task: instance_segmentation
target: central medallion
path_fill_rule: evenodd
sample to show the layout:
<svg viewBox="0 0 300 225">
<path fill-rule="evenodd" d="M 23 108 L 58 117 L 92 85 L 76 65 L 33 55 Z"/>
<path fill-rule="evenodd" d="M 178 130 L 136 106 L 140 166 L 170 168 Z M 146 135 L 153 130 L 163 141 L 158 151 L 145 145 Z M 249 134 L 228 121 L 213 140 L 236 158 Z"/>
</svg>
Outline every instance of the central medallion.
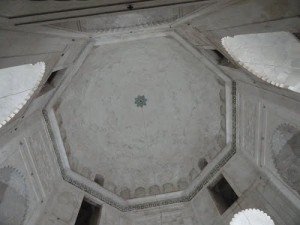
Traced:
<svg viewBox="0 0 300 225">
<path fill-rule="evenodd" d="M 144 95 L 138 95 L 135 99 L 135 103 L 137 107 L 141 107 L 142 109 L 143 106 L 147 106 L 146 105 L 147 100 Z"/>
</svg>

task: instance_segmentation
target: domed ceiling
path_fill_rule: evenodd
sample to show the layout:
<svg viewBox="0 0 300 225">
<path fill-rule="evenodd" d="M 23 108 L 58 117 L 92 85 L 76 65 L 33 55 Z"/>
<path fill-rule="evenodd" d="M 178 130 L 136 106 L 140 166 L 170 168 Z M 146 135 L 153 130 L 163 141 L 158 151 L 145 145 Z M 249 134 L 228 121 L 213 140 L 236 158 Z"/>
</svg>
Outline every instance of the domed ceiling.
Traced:
<svg viewBox="0 0 300 225">
<path fill-rule="evenodd" d="M 225 83 L 179 43 L 171 37 L 157 37 L 142 40 L 96 46 L 83 64 L 55 107 L 55 112 L 70 166 L 72 170 L 91 180 L 101 177 L 100 186 L 127 199 L 178 191 L 186 188 L 201 172 L 207 163 L 211 162 L 226 144 L 225 99 Z"/>
</svg>

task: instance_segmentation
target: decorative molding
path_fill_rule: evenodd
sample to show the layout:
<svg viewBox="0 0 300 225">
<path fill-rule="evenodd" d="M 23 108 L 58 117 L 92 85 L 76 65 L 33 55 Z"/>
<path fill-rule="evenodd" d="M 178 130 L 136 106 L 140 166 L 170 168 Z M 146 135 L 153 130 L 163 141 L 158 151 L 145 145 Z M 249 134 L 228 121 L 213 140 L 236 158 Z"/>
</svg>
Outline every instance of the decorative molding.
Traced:
<svg viewBox="0 0 300 225">
<path fill-rule="evenodd" d="M 171 7 L 178 7 L 191 6 L 195 5 L 196 8 L 200 3 L 200 6 L 207 3 L 205 0 L 204 2 L 197 0 L 184 0 L 186 1 L 178 0 L 166 1 L 136 1 L 132 4 L 128 2 L 122 3 L 108 4 L 99 4 L 86 5 L 89 3 L 85 3 L 85 5 L 81 5 L 81 7 L 74 9 L 67 8 L 62 10 L 55 10 L 51 12 L 47 12 L 37 13 L 37 12 L 26 14 L 26 13 L 18 15 L 5 16 L 5 22 L 12 25 L 13 24 L 17 26 L 22 26 L 36 24 L 50 24 L 56 22 L 73 20 L 77 18 L 85 18 L 123 12 L 134 12 L 138 10 L 143 10 L 156 8 Z M 178 18 L 180 15 L 178 12 Z M 56 1 L 58 4 L 60 2 Z"/>
<path fill-rule="evenodd" d="M 79 181 L 74 179 L 68 175 L 63 165 L 63 163 L 53 131 L 51 123 L 48 114 L 47 110 L 43 109 L 43 115 L 46 123 L 50 138 L 51 139 L 63 179 L 69 183 L 77 187 L 83 191 L 97 198 L 107 204 L 118 209 L 119 210 L 124 212 L 126 211 L 139 210 L 154 207 L 184 202 L 187 202 L 193 199 L 197 193 L 205 187 L 220 170 L 231 158 L 236 152 L 236 83 L 232 80 L 232 88 L 231 92 L 232 100 L 232 145 L 230 150 L 210 171 L 193 189 L 190 193 L 179 197 L 177 197 L 144 203 L 139 203 L 121 204 L 104 194 L 94 188 L 87 185 Z"/>
<path fill-rule="evenodd" d="M 136 26 L 119 27 L 106 29 L 102 29 L 98 31 L 97 30 L 97 34 L 110 34 L 114 33 L 125 32 L 131 30 L 145 29 L 159 27 L 169 27 L 171 23 L 175 21 L 181 17 L 179 17 L 177 18 L 165 19 L 165 20 L 154 22 L 147 23 L 143 24 L 135 25 Z"/>
</svg>

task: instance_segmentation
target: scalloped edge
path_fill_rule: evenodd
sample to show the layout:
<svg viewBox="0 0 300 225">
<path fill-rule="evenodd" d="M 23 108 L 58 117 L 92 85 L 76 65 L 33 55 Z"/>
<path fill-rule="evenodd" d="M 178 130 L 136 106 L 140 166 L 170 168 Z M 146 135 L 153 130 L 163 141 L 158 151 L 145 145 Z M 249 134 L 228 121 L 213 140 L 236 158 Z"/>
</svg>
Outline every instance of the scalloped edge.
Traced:
<svg viewBox="0 0 300 225">
<path fill-rule="evenodd" d="M 230 225 L 244 225 L 239 220 L 240 217 L 245 217 L 245 214 L 248 214 L 250 211 L 249 217 L 253 216 L 253 213 L 257 213 L 260 214 L 266 218 L 266 221 L 264 221 L 269 223 L 266 225 L 275 225 L 274 221 L 271 218 L 271 217 L 264 212 L 258 209 L 253 208 L 249 208 L 241 211 L 235 214 L 234 215 L 231 221 L 230 220 Z M 248 224 L 250 225 L 250 223 Z"/>
<path fill-rule="evenodd" d="M 231 37 L 227 36 L 221 39 L 221 42 L 223 47 L 230 56 L 242 67 L 250 73 L 261 79 L 266 82 L 274 86 L 287 89 L 292 90 L 292 87 L 280 82 L 276 80 L 272 80 L 271 78 L 264 76 L 263 76 L 257 72 L 252 69 L 247 65 L 243 62 L 238 59 L 237 58 L 231 50 L 227 42 L 227 40 L 232 39 L 236 36 Z"/>
<path fill-rule="evenodd" d="M 40 85 L 42 80 L 45 73 L 46 67 L 45 62 L 38 62 L 34 64 L 26 64 L 24 65 L 29 65 L 33 66 L 37 65 L 41 65 L 41 70 L 38 78 L 32 89 L 29 91 L 28 95 L 26 95 L 23 101 L 14 109 L 9 114 L 7 118 L 0 122 L 0 128 L 7 124 L 11 119 L 15 117 L 15 116 L 28 102 L 34 94 Z"/>
</svg>

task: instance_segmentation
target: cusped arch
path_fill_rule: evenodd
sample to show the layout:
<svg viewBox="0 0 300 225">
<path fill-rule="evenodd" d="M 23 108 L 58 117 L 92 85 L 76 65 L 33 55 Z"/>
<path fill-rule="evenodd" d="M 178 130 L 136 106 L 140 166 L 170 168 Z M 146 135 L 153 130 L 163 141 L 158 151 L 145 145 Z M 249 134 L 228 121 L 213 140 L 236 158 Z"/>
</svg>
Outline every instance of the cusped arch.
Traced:
<svg viewBox="0 0 300 225">
<path fill-rule="evenodd" d="M 27 191 L 26 184 L 25 180 L 23 176 L 19 171 L 14 168 L 10 167 L 5 167 L 0 169 L 0 194 L 1 198 L 0 205 L 0 217 L 1 225 L 20 225 L 24 224 L 26 217 L 28 207 L 27 198 Z"/>
<path fill-rule="evenodd" d="M 0 106 L 1 104 L 0 113 L 0 127 L 1 127 L 11 120 L 23 107 L 33 95 L 39 86 L 42 80 L 43 76 L 45 72 L 45 62 L 39 62 L 35 64 L 28 64 L 6 68 L 0 69 Z"/>
<path fill-rule="evenodd" d="M 300 93 L 300 44 L 295 36 L 288 32 L 273 32 L 271 33 L 248 34 L 242 35 L 237 35 L 233 37 L 226 37 L 222 38 L 222 45 L 232 58 L 241 66 L 259 78 L 273 85 L 284 88 Z"/>
<path fill-rule="evenodd" d="M 292 125 L 288 124 L 282 124 L 276 128 L 273 133 L 271 141 L 271 146 L 273 157 L 274 164 L 281 178 L 285 182 L 292 188 L 300 194 L 300 129 Z"/>
</svg>

